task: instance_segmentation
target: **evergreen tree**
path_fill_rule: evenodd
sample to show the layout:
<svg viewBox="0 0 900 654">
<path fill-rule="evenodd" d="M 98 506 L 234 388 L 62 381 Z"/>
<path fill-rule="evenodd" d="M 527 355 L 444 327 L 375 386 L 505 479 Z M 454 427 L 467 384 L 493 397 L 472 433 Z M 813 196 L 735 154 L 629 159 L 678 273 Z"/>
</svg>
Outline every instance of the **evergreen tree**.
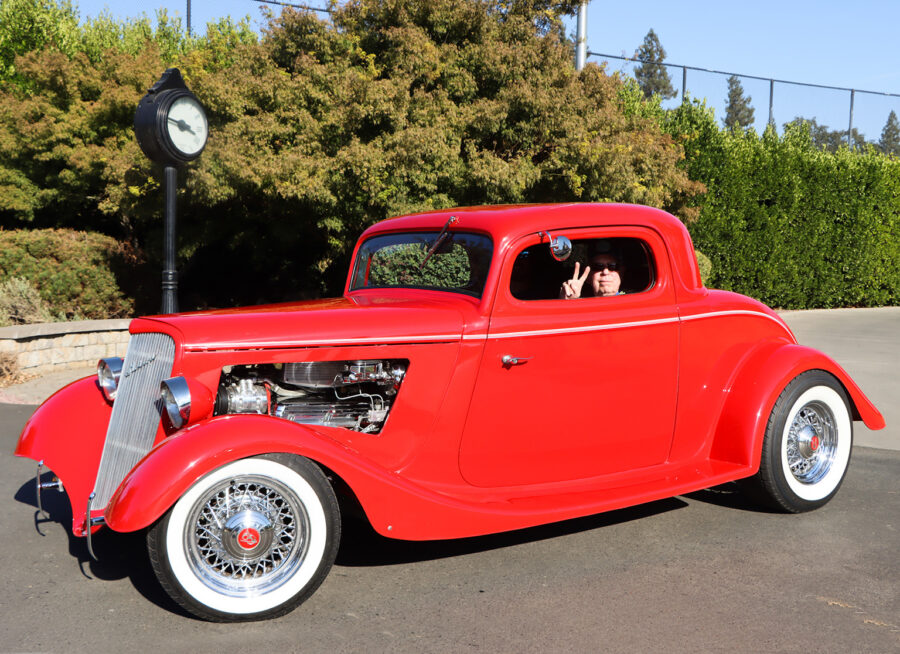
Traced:
<svg viewBox="0 0 900 654">
<path fill-rule="evenodd" d="M 892 110 L 883 129 L 878 145 L 882 152 L 891 155 L 900 156 L 900 123 L 896 113 Z"/>
<path fill-rule="evenodd" d="M 666 53 L 653 29 L 650 29 L 634 57 L 643 63 L 635 68 L 634 75 L 647 100 L 654 94 L 658 94 L 664 99 L 673 98 L 676 94 L 666 69 L 662 63 L 665 59 Z"/>
<path fill-rule="evenodd" d="M 728 78 L 728 102 L 724 121 L 724 125 L 730 129 L 745 129 L 751 126 L 754 121 L 754 110 L 750 105 L 751 97 L 745 96 L 743 88 L 737 76 L 733 75 Z"/>
</svg>

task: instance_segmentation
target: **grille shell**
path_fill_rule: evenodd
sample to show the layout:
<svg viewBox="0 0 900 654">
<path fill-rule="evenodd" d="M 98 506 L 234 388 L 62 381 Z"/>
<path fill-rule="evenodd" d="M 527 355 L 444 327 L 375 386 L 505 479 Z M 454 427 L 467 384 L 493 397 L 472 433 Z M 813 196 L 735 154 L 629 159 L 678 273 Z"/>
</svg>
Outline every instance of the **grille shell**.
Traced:
<svg viewBox="0 0 900 654">
<path fill-rule="evenodd" d="M 95 496 L 93 506 L 98 509 L 106 506 L 116 489 L 128 473 L 150 450 L 154 442 L 161 415 L 160 382 L 170 377 L 174 361 L 175 343 L 169 335 L 158 333 L 142 333 L 132 335 L 129 342 L 116 397 L 113 406 L 103 451 L 94 488 Z"/>
</svg>

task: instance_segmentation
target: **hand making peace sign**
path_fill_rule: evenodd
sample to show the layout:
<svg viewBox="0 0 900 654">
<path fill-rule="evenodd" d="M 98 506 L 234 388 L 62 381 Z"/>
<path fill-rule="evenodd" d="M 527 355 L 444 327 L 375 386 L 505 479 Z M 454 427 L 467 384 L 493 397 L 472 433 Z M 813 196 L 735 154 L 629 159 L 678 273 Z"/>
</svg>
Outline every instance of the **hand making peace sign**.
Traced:
<svg viewBox="0 0 900 654">
<path fill-rule="evenodd" d="M 559 295 L 560 299 L 569 299 L 580 298 L 583 285 L 590 272 L 590 267 L 586 266 L 583 274 L 579 277 L 580 267 L 580 263 L 576 261 L 574 270 L 573 277 L 562 284 Z"/>
</svg>

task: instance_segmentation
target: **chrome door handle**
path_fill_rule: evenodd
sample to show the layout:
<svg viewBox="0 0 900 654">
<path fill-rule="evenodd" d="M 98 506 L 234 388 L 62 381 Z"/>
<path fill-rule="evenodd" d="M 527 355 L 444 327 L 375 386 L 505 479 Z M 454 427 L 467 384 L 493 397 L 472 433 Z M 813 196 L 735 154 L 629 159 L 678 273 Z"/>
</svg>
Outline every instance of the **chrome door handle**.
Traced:
<svg viewBox="0 0 900 654">
<path fill-rule="evenodd" d="M 508 366 L 519 365 L 523 364 L 531 359 L 531 357 L 515 357 L 507 354 L 502 356 L 501 361 L 504 366 Z"/>
</svg>

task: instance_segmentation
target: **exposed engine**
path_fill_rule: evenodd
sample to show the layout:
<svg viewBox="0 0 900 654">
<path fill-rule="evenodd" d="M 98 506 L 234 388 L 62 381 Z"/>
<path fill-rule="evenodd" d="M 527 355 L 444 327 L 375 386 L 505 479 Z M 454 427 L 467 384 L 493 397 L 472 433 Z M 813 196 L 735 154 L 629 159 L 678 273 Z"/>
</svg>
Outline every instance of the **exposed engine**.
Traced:
<svg viewBox="0 0 900 654">
<path fill-rule="evenodd" d="M 341 427 L 366 433 L 378 433 L 382 428 L 408 369 L 409 360 L 350 360 L 346 361 L 297 362 L 274 364 L 225 366 L 222 372 L 215 405 L 215 415 L 242 413 L 268 414 L 301 423 Z"/>
</svg>

